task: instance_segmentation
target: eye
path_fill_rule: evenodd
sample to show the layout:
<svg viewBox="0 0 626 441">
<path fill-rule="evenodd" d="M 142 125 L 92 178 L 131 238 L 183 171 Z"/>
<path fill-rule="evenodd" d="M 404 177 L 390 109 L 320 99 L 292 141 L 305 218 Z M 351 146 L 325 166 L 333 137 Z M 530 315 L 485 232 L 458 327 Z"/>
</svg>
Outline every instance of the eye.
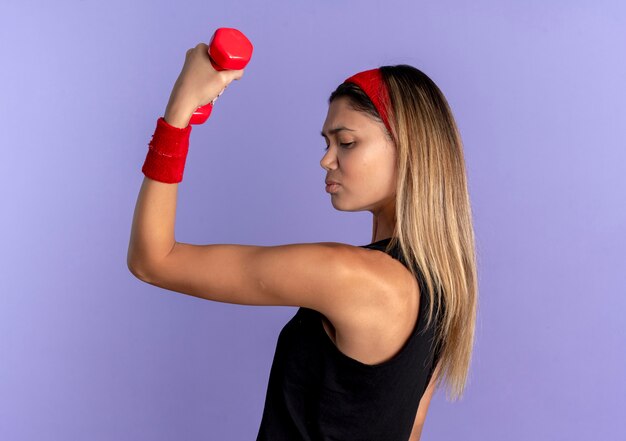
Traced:
<svg viewBox="0 0 626 441">
<path fill-rule="evenodd" d="M 351 145 L 355 143 L 353 142 L 349 142 L 351 143 L 340 143 L 339 145 L 343 148 L 347 148 Z M 330 148 L 327 145 L 325 149 L 324 147 L 324 151 L 326 151 Z"/>
</svg>

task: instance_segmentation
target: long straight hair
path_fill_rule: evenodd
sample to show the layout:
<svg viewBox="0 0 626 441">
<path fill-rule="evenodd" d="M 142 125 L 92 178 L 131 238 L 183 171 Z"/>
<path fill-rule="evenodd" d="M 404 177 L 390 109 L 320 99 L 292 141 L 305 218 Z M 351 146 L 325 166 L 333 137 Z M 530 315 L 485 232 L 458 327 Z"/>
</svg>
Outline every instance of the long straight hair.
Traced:
<svg viewBox="0 0 626 441">
<path fill-rule="evenodd" d="M 446 98 L 436 84 L 425 74 L 412 65 L 380 66 L 382 77 L 388 88 L 390 101 L 387 111 L 391 132 L 385 131 L 397 148 L 397 171 L 395 215 L 395 235 L 387 247 L 387 251 L 399 244 L 404 259 L 413 275 L 424 280 L 430 301 L 428 312 L 427 327 L 436 326 L 434 345 L 438 358 L 436 388 L 446 382 L 449 400 L 456 400 L 462 397 L 467 382 L 474 341 L 478 299 L 477 262 L 474 233 L 461 136 Z M 342 83 L 330 96 L 328 103 L 341 96 L 347 97 L 351 108 L 368 114 L 378 121 L 382 120 L 371 100 L 356 84 Z"/>
</svg>

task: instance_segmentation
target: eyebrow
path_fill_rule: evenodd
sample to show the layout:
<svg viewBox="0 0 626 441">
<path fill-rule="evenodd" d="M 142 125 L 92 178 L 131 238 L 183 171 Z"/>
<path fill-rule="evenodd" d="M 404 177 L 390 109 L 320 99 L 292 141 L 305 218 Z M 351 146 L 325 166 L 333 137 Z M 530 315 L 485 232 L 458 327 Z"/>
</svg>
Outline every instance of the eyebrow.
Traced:
<svg viewBox="0 0 626 441">
<path fill-rule="evenodd" d="M 343 126 L 339 126 L 329 130 L 329 134 L 334 134 L 340 131 L 345 130 L 352 131 L 356 131 Z M 320 132 L 321 136 L 326 137 L 326 134 L 322 131 Z"/>
</svg>

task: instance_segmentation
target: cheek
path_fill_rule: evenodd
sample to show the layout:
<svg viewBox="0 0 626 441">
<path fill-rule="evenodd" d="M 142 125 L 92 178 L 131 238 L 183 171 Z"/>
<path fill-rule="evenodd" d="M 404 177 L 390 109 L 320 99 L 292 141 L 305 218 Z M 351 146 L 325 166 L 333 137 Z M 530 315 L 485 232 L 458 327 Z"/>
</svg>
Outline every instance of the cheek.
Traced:
<svg viewBox="0 0 626 441">
<path fill-rule="evenodd" d="M 389 150 L 391 146 L 367 145 L 363 143 L 354 150 L 346 150 L 338 159 L 340 164 L 342 183 L 347 190 L 357 193 L 363 192 L 369 194 L 385 194 L 391 191 L 395 191 L 395 155 Z"/>
<path fill-rule="evenodd" d="M 383 197 L 391 193 L 395 192 L 396 184 L 396 174 L 395 163 L 393 163 L 387 158 L 377 158 L 371 161 L 363 159 L 357 162 L 351 162 L 349 167 L 342 172 L 347 189 L 356 193 L 362 193 L 378 197 Z"/>
<path fill-rule="evenodd" d="M 381 181 L 380 171 L 376 165 L 365 161 L 351 164 L 351 166 L 343 171 L 342 175 L 344 179 L 347 189 L 356 193 L 363 193 L 370 194 L 377 191 L 380 187 Z"/>
</svg>

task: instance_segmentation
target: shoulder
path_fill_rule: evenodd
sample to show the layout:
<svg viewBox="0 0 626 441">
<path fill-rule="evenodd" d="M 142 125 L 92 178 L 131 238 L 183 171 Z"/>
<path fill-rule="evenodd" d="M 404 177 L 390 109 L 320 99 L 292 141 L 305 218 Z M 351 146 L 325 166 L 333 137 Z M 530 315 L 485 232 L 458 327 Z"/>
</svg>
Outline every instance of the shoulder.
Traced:
<svg viewBox="0 0 626 441">
<path fill-rule="evenodd" d="M 410 276 L 410 273 L 403 263 L 381 250 L 374 249 L 335 242 L 322 242 L 318 244 L 329 247 L 330 252 L 334 254 L 334 258 L 338 264 L 343 268 L 343 272 L 354 278 L 361 280 L 366 284 L 376 286 L 385 291 L 392 292 L 397 291 L 397 288 L 405 284 Z"/>
<path fill-rule="evenodd" d="M 343 270 L 334 275 L 338 284 L 343 285 L 343 290 L 334 292 L 334 300 L 328 304 L 325 311 L 321 311 L 335 324 L 339 324 L 348 321 L 365 324 L 368 322 L 377 321 L 384 315 L 400 317 L 406 308 L 414 306 L 418 290 L 417 281 L 405 265 L 398 260 L 383 251 L 345 244 L 337 243 L 328 243 L 336 252 L 336 258 Z"/>
<path fill-rule="evenodd" d="M 378 364 L 391 358 L 402 348 L 414 329 L 418 314 L 419 304 L 419 286 L 416 279 L 405 265 L 397 259 L 382 251 L 360 247 L 347 247 L 342 257 L 344 266 L 352 267 L 353 277 L 360 280 L 344 291 L 335 293 L 336 299 L 327 307 L 327 312 L 321 311 L 331 322 L 323 327 L 335 328 L 331 331 L 326 330 L 334 344 L 345 354 L 365 364 Z"/>
</svg>

